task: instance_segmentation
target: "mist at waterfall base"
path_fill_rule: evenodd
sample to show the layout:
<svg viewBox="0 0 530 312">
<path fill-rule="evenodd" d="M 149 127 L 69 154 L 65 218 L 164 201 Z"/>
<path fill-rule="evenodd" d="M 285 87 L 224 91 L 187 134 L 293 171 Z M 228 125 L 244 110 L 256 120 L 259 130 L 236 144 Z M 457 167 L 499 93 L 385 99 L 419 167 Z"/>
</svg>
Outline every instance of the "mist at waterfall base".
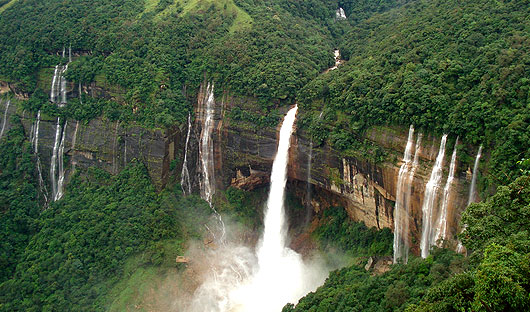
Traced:
<svg viewBox="0 0 530 312">
<path fill-rule="evenodd" d="M 189 311 L 222 311 L 280 311 L 286 303 L 295 303 L 307 293 L 314 290 L 323 283 L 329 271 L 321 260 L 315 259 L 305 262 L 299 254 L 287 247 L 287 228 L 284 211 L 284 190 L 287 178 L 288 151 L 292 132 L 297 110 L 296 106 L 288 112 L 281 127 L 278 151 L 274 161 L 271 176 L 271 187 L 265 211 L 264 231 L 255 249 L 246 246 L 229 237 L 214 250 L 207 251 L 207 255 L 200 260 L 207 263 L 210 269 L 205 271 L 204 279 L 195 292 L 189 306 L 180 308 Z M 226 233 L 232 232 L 229 225 Z"/>
</svg>

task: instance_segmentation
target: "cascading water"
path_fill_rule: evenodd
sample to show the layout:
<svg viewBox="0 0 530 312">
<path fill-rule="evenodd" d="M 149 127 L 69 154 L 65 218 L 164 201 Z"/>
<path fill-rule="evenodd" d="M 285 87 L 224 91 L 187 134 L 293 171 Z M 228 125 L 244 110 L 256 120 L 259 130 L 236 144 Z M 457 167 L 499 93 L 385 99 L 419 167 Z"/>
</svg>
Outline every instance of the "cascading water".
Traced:
<svg viewBox="0 0 530 312">
<path fill-rule="evenodd" d="M 57 156 L 58 169 L 57 186 L 56 188 L 57 192 L 55 195 L 54 200 L 56 201 L 62 198 L 63 194 L 64 178 L 64 149 L 66 134 L 67 124 L 67 120 L 63 128 L 61 139 Z"/>
<path fill-rule="evenodd" d="M 53 149 L 51 161 L 50 166 L 50 175 L 52 187 L 52 200 L 56 200 L 56 197 L 58 193 L 57 172 L 57 161 L 60 143 L 61 141 L 61 135 L 62 131 L 60 121 L 60 117 L 57 118 L 56 126 L 55 141 Z"/>
<path fill-rule="evenodd" d="M 77 134 L 79 126 L 79 121 L 77 121 L 73 136 L 72 137 L 72 148 L 71 146 L 72 154 L 73 154 L 75 150 Z M 74 171 L 76 163 L 74 160 L 74 158 L 72 155 L 71 160 L 71 170 Z"/>
<path fill-rule="evenodd" d="M 426 187 L 422 208 L 423 217 L 422 220 L 422 233 L 420 247 L 421 251 L 421 255 L 424 259 L 428 256 L 430 247 L 432 246 L 434 237 L 433 232 L 433 214 L 436 203 L 439 188 L 443 173 L 443 163 L 445 152 L 445 144 L 448 136 L 444 134 L 441 140 L 439 152 L 432 170 L 431 175 Z"/>
<path fill-rule="evenodd" d="M 214 162 L 213 157 L 212 131 L 214 126 L 214 87 L 213 83 L 208 83 L 207 88 L 207 97 L 202 114 L 203 124 L 201 135 L 201 141 L 199 147 L 199 153 L 201 165 L 201 171 L 202 179 L 200 179 L 200 185 L 201 197 L 211 205 L 212 205 L 212 197 L 214 192 L 214 188 L 212 184 L 214 178 L 213 175 L 213 166 Z"/>
<path fill-rule="evenodd" d="M 52 194 L 51 199 L 55 201 L 60 199 L 63 195 L 64 175 L 63 154 L 64 156 L 64 143 L 66 136 L 67 123 L 65 123 L 64 128 L 61 126 L 60 117 L 57 117 L 56 132 L 54 146 L 51 159 L 50 170 L 50 176 L 52 187 Z M 54 76 L 52 80 L 52 84 L 50 94 L 50 99 L 52 103 L 57 103 L 58 107 L 63 107 L 67 102 L 67 98 L 66 81 L 64 77 L 64 74 L 68 68 L 68 64 L 64 65 L 65 66 L 57 65 L 55 68 Z M 63 47 L 62 57 L 65 58 L 65 48 Z M 71 51 L 69 48 L 69 58 L 71 58 Z M 60 95 L 60 103 L 58 100 Z"/>
<path fill-rule="evenodd" d="M 280 138 L 277 153 L 272 166 L 270 191 L 265 212 L 264 231 L 257 253 L 258 263 L 258 268 L 256 272 L 247 283 L 233 293 L 233 300 L 238 303 L 235 310 L 240 311 L 280 311 L 287 302 L 295 302 L 318 284 L 307 280 L 311 275 L 302 261 L 301 256 L 286 246 L 287 230 L 284 209 L 285 188 L 287 177 L 288 153 L 290 145 L 290 141 L 297 110 L 297 105 L 287 113 L 280 131 Z"/>
<path fill-rule="evenodd" d="M 476 182 L 479 164 L 481 156 L 482 150 L 482 145 L 480 145 L 474 164 L 473 172 L 472 175 L 472 179 L 469 194 L 468 205 L 475 201 L 476 199 L 476 194 L 475 196 L 476 190 Z"/>
<path fill-rule="evenodd" d="M 441 242 L 446 239 L 447 229 L 447 218 L 450 195 L 451 190 L 454 179 L 456 168 L 456 158 L 457 153 L 458 138 L 457 137 L 452 155 L 451 160 L 448 178 L 444 189 L 442 200 L 442 205 L 440 214 L 436 228 L 434 242 L 441 246 Z"/>
<path fill-rule="evenodd" d="M 35 121 L 32 127 L 33 131 L 32 136 L 32 143 L 33 151 L 36 161 L 36 165 L 39 182 L 39 186 L 40 190 L 44 197 L 47 204 L 48 200 L 48 195 L 46 187 L 43 179 L 42 172 L 42 168 L 39 154 L 38 153 L 39 134 L 41 115 L 41 111 L 39 110 Z"/>
<path fill-rule="evenodd" d="M 337 8 L 336 15 L 336 19 L 339 20 L 344 20 L 348 18 L 346 17 L 344 9 L 341 7 L 340 6 L 338 10 Z"/>
<path fill-rule="evenodd" d="M 476 201 L 476 182 L 478 171 L 479 164 L 481 156 L 482 150 L 482 146 L 481 144 L 477 153 L 473 168 L 472 179 L 469 192 L 469 196 L 467 205 L 469 206 L 472 203 Z M 456 250 L 459 253 L 465 253 L 465 249 L 460 240 L 458 243 Z M 465 223 L 463 226 L 464 230 L 465 229 L 467 225 Z"/>
<path fill-rule="evenodd" d="M 301 256 L 287 247 L 287 229 L 284 210 L 285 187 L 287 179 L 287 170 L 290 142 L 297 111 L 296 106 L 287 113 L 281 126 L 278 150 L 273 163 L 269 196 L 265 209 L 264 232 L 258 244 L 254 257 L 246 247 L 225 245 L 220 248 L 221 259 L 216 259 L 213 263 L 212 274 L 208 280 L 203 283 L 195 293 L 194 299 L 189 311 L 217 311 L 221 312 L 234 311 L 243 312 L 280 311 L 287 302 L 294 302 L 323 283 L 328 271 L 321 266 L 313 267 L 303 262 Z"/>
<path fill-rule="evenodd" d="M 8 111 L 10 104 L 10 100 L 7 100 L 6 105 L 6 106 L 3 118 L 2 127 L 0 133 L 0 139 L 2 138 L 5 130 L 6 124 L 8 117 Z M 0 99 L 0 103 L 1 105 L 1 101 Z"/>
<path fill-rule="evenodd" d="M 408 172 L 411 165 L 411 156 L 413 144 L 414 130 L 413 124 L 409 129 L 408 138 L 404 154 L 403 163 L 399 170 L 396 194 L 396 204 L 394 210 L 394 239 L 393 243 L 394 257 L 393 256 L 394 263 L 401 259 L 408 252 L 405 248 L 405 243 L 408 239 L 408 231 L 405 225 L 408 219 L 408 216 L 406 212 L 408 205 L 409 198 L 407 198 L 405 190 L 407 182 L 409 181 L 409 176 Z"/>
<path fill-rule="evenodd" d="M 188 149 L 189 141 L 191 133 L 191 113 L 189 113 L 188 118 L 188 126 L 186 139 L 185 144 L 185 150 L 183 164 L 181 174 L 181 185 L 184 195 L 187 195 L 191 194 L 191 183 L 190 178 L 187 161 L 188 153 Z"/>
</svg>

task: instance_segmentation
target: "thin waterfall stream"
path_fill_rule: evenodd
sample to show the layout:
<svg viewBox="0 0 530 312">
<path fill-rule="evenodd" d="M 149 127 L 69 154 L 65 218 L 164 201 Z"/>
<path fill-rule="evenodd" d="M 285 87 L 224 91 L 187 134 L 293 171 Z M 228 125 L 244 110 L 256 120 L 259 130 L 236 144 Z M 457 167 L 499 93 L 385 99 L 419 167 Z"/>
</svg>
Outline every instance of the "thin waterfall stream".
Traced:
<svg viewBox="0 0 530 312">
<path fill-rule="evenodd" d="M 452 154 L 450 166 L 449 173 L 443 193 L 441 210 L 436 229 L 434 241 L 438 246 L 441 246 L 441 242 L 446 239 L 447 231 L 447 227 L 448 209 L 450 197 L 456 169 L 456 159 L 457 153 L 458 137 L 457 139 Z"/>
<path fill-rule="evenodd" d="M 422 258 L 426 258 L 429 254 L 430 247 L 434 245 L 433 220 L 434 209 L 436 205 L 442 177 L 443 173 L 443 162 L 445 154 L 445 148 L 447 137 L 445 133 L 441 140 L 439 152 L 432 170 L 430 178 L 426 186 L 422 209 L 423 216 L 422 221 L 422 233 L 420 246 Z"/>
<path fill-rule="evenodd" d="M 9 116 L 8 117 L 8 112 L 11 100 L 7 100 L 6 105 L 6 106 L 3 118 L 2 127 L 0 133 L 0 139 L 2 138 L 5 130 L 7 120 Z M 1 101 L 0 99 L 0 103 L 1 105 Z"/>
<path fill-rule="evenodd" d="M 191 194 L 191 185 L 190 176 L 188 168 L 188 148 L 190 137 L 192 124 L 191 123 L 191 113 L 189 113 L 188 116 L 188 126 L 186 139 L 185 144 L 185 149 L 183 162 L 181 174 L 181 187 L 184 194 L 184 195 L 188 195 Z"/>
</svg>

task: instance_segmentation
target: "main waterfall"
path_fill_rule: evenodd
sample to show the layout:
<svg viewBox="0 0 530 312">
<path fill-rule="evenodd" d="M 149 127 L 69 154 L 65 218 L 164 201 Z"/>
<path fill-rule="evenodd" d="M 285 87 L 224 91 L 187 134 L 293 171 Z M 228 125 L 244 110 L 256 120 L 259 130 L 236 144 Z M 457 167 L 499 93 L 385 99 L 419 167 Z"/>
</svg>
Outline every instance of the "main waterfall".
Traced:
<svg viewBox="0 0 530 312">
<path fill-rule="evenodd" d="M 272 167 L 270 191 L 265 209 L 264 230 L 254 255 L 248 248 L 228 242 L 221 246 L 219 250 L 212 254 L 212 274 L 196 291 L 189 311 L 216 311 L 221 312 L 234 311 L 241 312 L 280 311 L 284 305 L 290 302 L 296 302 L 303 296 L 323 283 L 328 271 L 320 266 L 315 267 L 303 262 L 302 257 L 287 246 L 287 227 L 284 209 L 285 186 L 287 181 L 287 171 L 290 143 L 297 111 L 297 105 L 286 114 L 281 128 L 278 149 Z"/>
<path fill-rule="evenodd" d="M 288 152 L 290 145 L 290 141 L 297 110 L 297 105 L 286 114 L 281 128 L 278 149 L 272 168 L 270 190 L 265 211 L 264 232 L 257 251 L 258 268 L 256 272 L 247 283 L 233 293 L 233 298 L 236 303 L 236 311 L 280 311 L 286 303 L 296 301 L 323 281 L 318 281 L 318 277 L 314 276 L 307 266 L 303 262 L 301 256 L 287 246 L 287 228 L 284 209 L 285 186 L 287 179 Z"/>
</svg>

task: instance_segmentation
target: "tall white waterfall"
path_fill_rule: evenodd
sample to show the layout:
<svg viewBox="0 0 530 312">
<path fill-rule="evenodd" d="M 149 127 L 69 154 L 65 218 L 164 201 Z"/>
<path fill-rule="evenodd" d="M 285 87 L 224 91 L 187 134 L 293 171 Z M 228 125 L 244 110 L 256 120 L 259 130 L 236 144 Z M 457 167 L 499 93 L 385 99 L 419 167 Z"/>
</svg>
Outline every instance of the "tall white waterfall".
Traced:
<svg viewBox="0 0 530 312">
<path fill-rule="evenodd" d="M 290 142 L 297 111 L 296 106 L 287 113 L 281 126 L 278 150 L 273 163 L 269 196 L 265 209 L 264 232 L 258 244 L 255 255 L 243 246 L 234 246 L 229 243 L 220 247 L 220 251 L 212 255 L 212 268 L 213 274 L 199 287 L 194 296 L 192 305 L 188 311 L 199 312 L 205 311 L 224 312 L 232 311 L 245 312 L 280 311 L 287 302 L 294 302 L 323 283 L 328 271 L 321 266 L 305 264 L 300 255 L 287 247 L 287 228 L 284 207 L 285 187 L 287 179 L 287 170 Z"/>
<path fill-rule="evenodd" d="M 270 191 L 265 212 L 264 232 L 257 252 L 258 262 L 258 269 L 249 282 L 234 293 L 235 300 L 240 303 L 235 310 L 240 311 L 280 311 L 287 302 L 295 302 L 317 285 L 307 281 L 312 276 L 302 261 L 301 256 L 286 246 L 287 230 L 284 209 L 284 197 L 287 174 L 288 154 L 292 132 L 297 110 L 296 105 L 285 116 L 280 132 L 280 138 L 277 153 L 272 167 Z"/>
<path fill-rule="evenodd" d="M 442 200 L 442 204 L 439 218 L 437 223 L 435 235 L 434 242 L 441 246 L 441 241 L 446 240 L 447 230 L 447 220 L 448 208 L 452 186 L 454 179 L 456 168 L 456 158 L 457 152 L 458 138 L 457 137 L 452 155 L 448 177 L 444 188 Z"/>
<path fill-rule="evenodd" d="M 405 191 L 410 177 L 408 172 L 411 166 L 411 159 L 414 135 L 414 128 L 412 124 L 409 129 L 408 138 L 404 154 L 403 163 L 399 170 L 396 194 L 396 202 L 394 210 L 394 237 L 393 246 L 394 254 L 393 259 L 395 263 L 400 259 L 402 259 L 408 251 L 405 247 L 406 243 L 408 240 L 408 230 L 406 224 L 408 221 L 408 215 L 407 211 L 409 199 Z"/>
<path fill-rule="evenodd" d="M 191 184 L 187 161 L 188 153 L 188 148 L 191 131 L 191 113 L 189 113 L 188 118 L 188 126 L 186 139 L 185 144 L 185 150 L 182 168 L 181 175 L 181 185 L 184 195 L 188 195 L 191 194 Z"/>
<path fill-rule="evenodd" d="M 2 138 L 5 130 L 7 120 L 9 116 L 8 115 L 8 111 L 10 104 L 10 100 L 7 100 L 6 105 L 6 106 L 3 118 L 2 127 L 0 133 L 0 139 Z M 1 98 L 0 100 L 0 105 L 1 103 Z"/>
<path fill-rule="evenodd" d="M 337 8 L 336 15 L 336 19 L 339 20 L 344 20 L 348 18 L 346 17 L 344 9 L 341 7 L 340 6 L 338 10 Z"/>
<path fill-rule="evenodd" d="M 207 88 L 207 97 L 206 102 L 203 106 L 203 110 L 202 114 L 203 124 L 201 135 L 201 141 L 199 147 L 199 153 L 201 165 L 201 171 L 202 179 L 200 179 L 200 185 L 201 197 L 211 205 L 212 205 L 212 197 L 215 190 L 213 185 L 214 177 L 214 168 L 212 131 L 214 126 L 214 107 L 215 103 L 214 94 L 214 87 L 213 83 L 208 83 Z"/>
<path fill-rule="evenodd" d="M 56 132 L 54 146 L 51 159 L 50 170 L 50 178 L 52 186 L 52 193 L 51 200 L 55 201 L 60 199 L 63 195 L 64 175 L 64 158 L 63 160 L 64 152 L 64 147 L 66 136 L 67 122 L 65 122 L 64 129 L 61 125 L 60 118 L 58 116 L 56 126 Z M 65 80 L 64 75 L 68 68 L 68 62 L 65 66 L 57 65 L 55 68 L 50 94 L 50 102 L 57 103 L 58 107 L 63 107 L 67 102 L 66 78 Z M 63 46 L 62 57 L 65 58 L 65 49 Z M 69 62 L 71 59 L 71 50 L 69 47 Z"/>
<path fill-rule="evenodd" d="M 471 184 L 469 194 L 468 205 L 475 201 L 476 199 L 476 182 L 479 164 L 481 156 L 482 150 L 482 146 L 481 144 L 477 153 L 474 165 L 473 171 Z"/>
<path fill-rule="evenodd" d="M 420 247 L 421 251 L 421 255 L 424 259 L 428 256 L 430 247 L 434 245 L 433 222 L 433 213 L 437 202 L 438 192 L 443 173 L 443 162 L 445 154 L 445 146 L 447 138 L 447 135 L 443 135 L 441 140 L 439 152 L 432 170 L 430 178 L 427 184 L 423 201 L 422 210 L 423 215 L 422 222 L 422 233 Z"/>
</svg>

